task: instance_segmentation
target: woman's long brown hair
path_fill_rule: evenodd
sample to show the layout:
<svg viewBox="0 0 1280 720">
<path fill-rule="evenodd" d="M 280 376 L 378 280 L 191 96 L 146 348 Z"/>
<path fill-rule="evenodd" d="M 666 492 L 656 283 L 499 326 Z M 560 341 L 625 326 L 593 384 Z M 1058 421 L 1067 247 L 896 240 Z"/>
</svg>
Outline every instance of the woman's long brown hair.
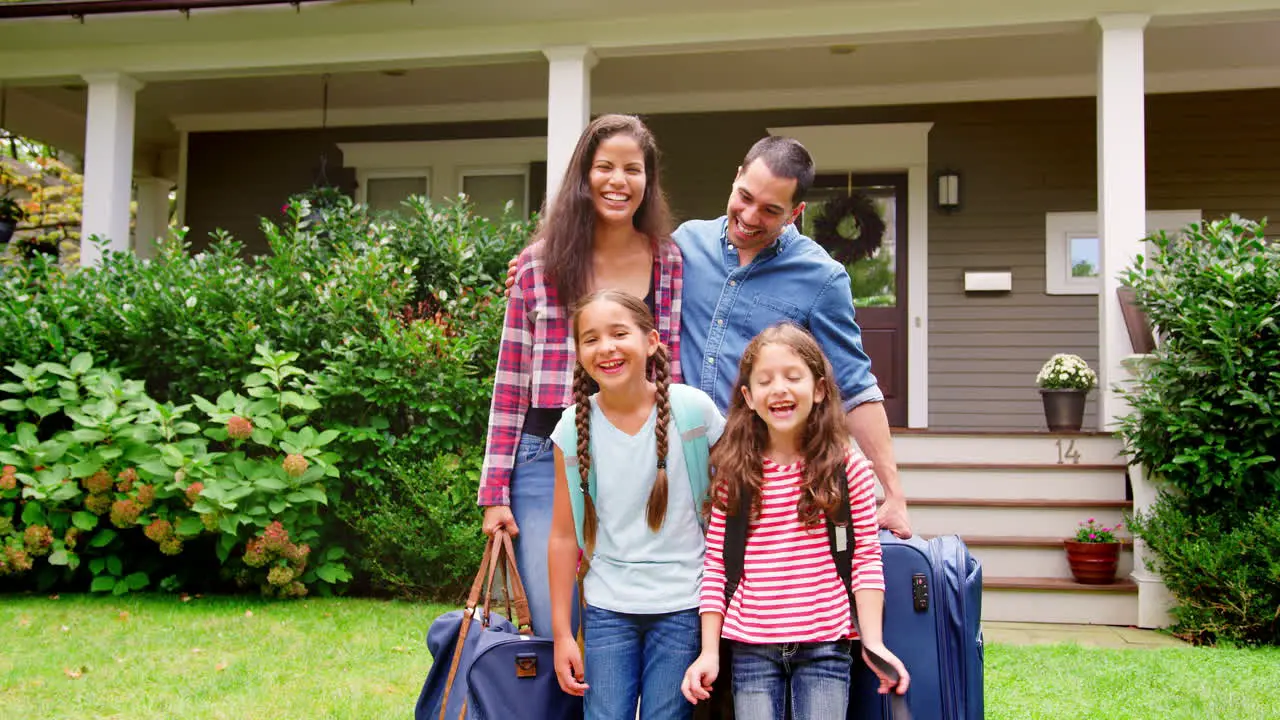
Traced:
<svg viewBox="0 0 1280 720">
<path fill-rule="evenodd" d="M 655 532 L 663 526 L 668 502 L 668 479 L 666 469 L 668 442 L 668 428 L 671 416 L 669 393 L 670 373 L 670 360 L 666 347 L 660 343 L 651 359 L 652 377 L 656 387 L 656 418 L 655 431 L 657 450 L 657 477 L 647 502 L 646 517 L 649 528 Z M 589 491 L 587 478 L 592 462 L 590 451 L 590 426 L 591 408 L 589 400 L 590 377 L 579 361 L 575 366 L 573 383 L 577 434 L 578 471 L 584 499 L 583 533 L 586 549 L 583 562 L 588 562 L 594 545 L 598 522 L 595 507 Z M 656 324 L 645 303 L 632 295 L 621 291 L 605 289 L 595 292 L 583 298 L 573 311 L 571 318 L 571 331 L 576 344 L 578 337 L 578 320 L 583 310 L 594 302 L 613 302 L 628 310 L 640 332 L 646 334 L 656 331 Z"/>
<path fill-rule="evenodd" d="M 544 241 L 544 265 L 562 306 L 574 307 L 589 290 L 591 281 L 596 211 L 589 179 L 596 152 L 601 142 L 616 135 L 627 135 L 636 141 L 644 156 L 646 184 L 642 200 L 633 217 L 633 226 L 656 243 L 669 243 L 672 227 L 671 212 L 660 181 L 660 154 L 652 133 L 636 116 L 608 114 L 596 118 L 582 133 L 567 167 L 559 189 L 548 207 L 544 208 L 544 217 L 535 237 Z"/>
<path fill-rule="evenodd" d="M 748 387 L 758 355 L 767 345 L 781 345 L 794 351 L 814 376 L 816 389 L 825 390 L 825 399 L 814 404 L 807 420 L 801 444 L 804 466 L 797 512 L 803 525 L 817 524 L 836 510 L 840 495 L 836 482 L 847 482 L 844 467 L 848 446 L 842 402 L 831 365 L 812 336 L 798 325 L 783 323 L 766 329 L 756 336 L 743 353 L 724 432 L 711 451 L 710 462 L 715 471 L 711 498 L 713 503 L 728 514 L 735 514 L 745 491 L 752 499 L 752 516 L 759 512 L 763 474 L 762 460 L 769 446 L 768 427 L 760 416 L 746 404 L 742 389 Z"/>
</svg>

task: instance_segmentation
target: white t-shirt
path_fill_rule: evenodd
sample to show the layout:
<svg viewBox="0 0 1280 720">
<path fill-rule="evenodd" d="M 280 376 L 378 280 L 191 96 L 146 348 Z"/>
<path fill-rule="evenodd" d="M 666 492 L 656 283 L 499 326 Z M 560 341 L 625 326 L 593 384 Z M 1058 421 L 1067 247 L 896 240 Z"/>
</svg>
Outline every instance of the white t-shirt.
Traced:
<svg viewBox="0 0 1280 720">
<path fill-rule="evenodd" d="M 673 411 L 668 434 L 667 470 L 668 478 L 668 506 L 664 523 L 656 533 L 649 529 L 646 519 L 647 502 L 657 474 L 656 405 L 640 431 L 632 437 L 610 423 L 592 395 L 590 429 L 592 464 L 596 477 L 595 504 L 598 522 L 594 553 L 584 586 L 587 603 L 597 607 L 619 613 L 659 614 L 697 608 L 705 549 L 705 538 L 698 516 L 703 498 L 694 503 L 682 446 Z M 673 397 L 678 393 L 701 410 L 709 444 L 714 444 L 723 433 L 724 419 L 709 396 L 693 387 L 675 384 L 669 388 Z M 551 438 L 566 454 L 576 454 L 576 447 L 564 448 L 575 421 L 576 405 L 566 409 Z M 570 473 L 568 481 L 577 483 L 577 473 Z"/>
</svg>

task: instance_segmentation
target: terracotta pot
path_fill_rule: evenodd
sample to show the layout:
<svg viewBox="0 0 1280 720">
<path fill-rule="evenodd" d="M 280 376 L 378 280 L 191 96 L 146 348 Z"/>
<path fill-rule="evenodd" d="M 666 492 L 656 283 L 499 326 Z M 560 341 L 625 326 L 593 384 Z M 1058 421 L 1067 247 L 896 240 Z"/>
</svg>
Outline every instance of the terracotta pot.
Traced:
<svg viewBox="0 0 1280 720">
<path fill-rule="evenodd" d="M 1046 422 L 1050 431 L 1078 431 L 1082 428 L 1086 397 L 1089 391 L 1069 389 L 1040 389 L 1045 412 Z"/>
<path fill-rule="evenodd" d="M 1117 542 L 1094 543 L 1065 540 L 1064 542 L 1071 571 L 1077 582 L 1084 584 L 1109 584 L 1115 582 L 1121 544 Z"/>
</svg>

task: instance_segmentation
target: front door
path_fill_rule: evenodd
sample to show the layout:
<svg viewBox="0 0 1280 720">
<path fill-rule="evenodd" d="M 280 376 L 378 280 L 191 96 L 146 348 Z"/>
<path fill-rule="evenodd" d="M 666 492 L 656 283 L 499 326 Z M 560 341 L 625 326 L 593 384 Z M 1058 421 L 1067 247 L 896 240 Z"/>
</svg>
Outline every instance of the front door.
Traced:
<svg viewBox="0 0 1280 720">
<path fill-rule="evenodd" d="M 863 345 L 872 362 L 872 369 L 885 396 L 885 407 L 891 427 L 907 426 L 907 217 L 907 174 L 842 174 L 818 176 L 806 199 L 807 204 L 801 222 L 803 233 L 822 244 L 849 271 L 857 321 L 862 331 Z"/>
</svg>

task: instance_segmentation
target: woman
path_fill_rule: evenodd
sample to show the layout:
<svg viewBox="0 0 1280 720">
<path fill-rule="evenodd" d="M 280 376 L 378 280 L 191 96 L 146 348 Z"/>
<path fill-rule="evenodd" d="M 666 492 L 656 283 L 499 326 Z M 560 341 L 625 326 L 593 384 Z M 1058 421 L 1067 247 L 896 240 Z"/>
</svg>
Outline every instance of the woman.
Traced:
<svg viewBox="0 0 1280 720">
<path fill-rule="evenodd" d="M 598 289 L 617 289 L 644 299 L 655 317 L 661 342 L 671 349 L 673 378 L 679 382 L 678 342 L 682 268 L 679 252 L 670 239 L 670 212 L 659 180 L 659 154 L 652 133 L 634 116 L 604 115 L 591 122 L 578 141 L 560 188 L 543 219 L 534 242 L 521 253 L 506 310 L 479 493 L 479 504 L 485 507 L 483 526 L 487 535 L 502 527 L 516 539 L 517 564 L 528 595 L 534 631 L 545 636 L 552 632 L 547 559 L 555 479 L 551 435 L 564 409 L 572 404 L 575 357 L 566 308 Z"/>
</svg>

